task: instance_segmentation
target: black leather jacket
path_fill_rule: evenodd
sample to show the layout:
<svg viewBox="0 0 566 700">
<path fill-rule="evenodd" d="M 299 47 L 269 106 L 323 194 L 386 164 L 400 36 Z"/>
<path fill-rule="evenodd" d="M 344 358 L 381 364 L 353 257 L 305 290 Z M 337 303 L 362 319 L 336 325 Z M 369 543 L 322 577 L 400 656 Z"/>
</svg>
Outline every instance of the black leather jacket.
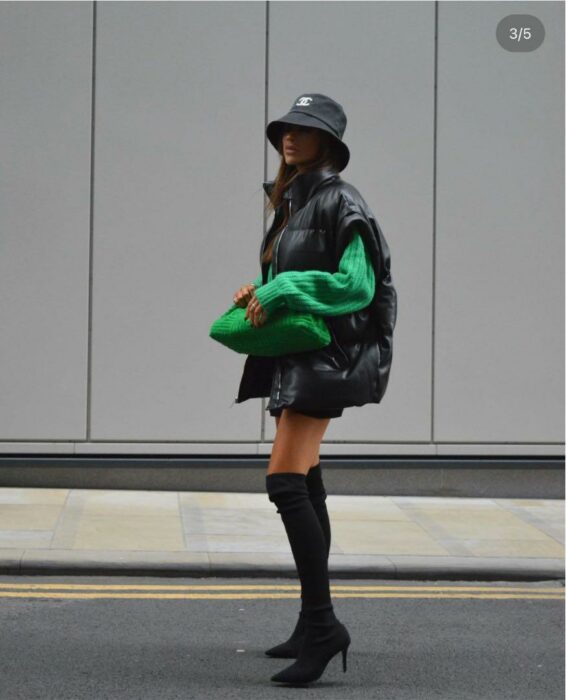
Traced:
<svg viewBox="0 0 566 700">
<path fill-rule="evenodd" d="M 340 260 L 354 229 L 360 232 L 371 255 L 375 273 L 376 289 L 371 303 L 359 311 L 336 316 L 323 316 L 331 332 L 332 342 L 322 349 L 273 357 L 247 356 L 235 404 L 251 398 L 269 396 L 267 410 L 290 406 L 298 410 L 321 411 L 380 402 L 387 387 L 392 360 L 392 341 L 397 312 L 397 295 L 391 278 L 389 248 L 374 215 L 356 188 L 341 179 L 340 175 L 331 169 L 325 168 L 300 174 L 284 194 L 290 201 L 290 220 L 276 242 L 273 251 L 273 276 L 285 271 L 317 269 L 333 273 L 338 271 Z M 283 217 L 282 208 L 277 208 L 271 225 L 262 241 L 260 259 L 270 239 L 278 230 Z M 274 181 L 263 182 L 264 191 L 269 195 Z M 262 266 L 263 283 L 267 282 L 268 263 Z"/>
</svg>

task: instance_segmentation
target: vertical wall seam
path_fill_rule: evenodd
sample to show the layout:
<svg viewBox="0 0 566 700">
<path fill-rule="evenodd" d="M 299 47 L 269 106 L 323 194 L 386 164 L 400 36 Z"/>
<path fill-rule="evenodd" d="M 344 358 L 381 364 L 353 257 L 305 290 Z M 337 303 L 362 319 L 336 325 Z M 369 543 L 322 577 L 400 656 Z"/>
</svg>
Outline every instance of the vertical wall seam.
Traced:
<svg viewBox="0 0 566 700">
<path fill-rule="evenodd" d="M 96 18 L 97 2 L 93 0 L 92 31 L 91 74 L 91 123 L 90 146 L 90 184 L 89 233 L 89 270 L 88 293 L 88 319 L 87 342 L 87 380 L 86 403 L 86 440 L 91 441 L 91 401 L 92 393 L 91 389 L 92 377 L 92 328 L 93 252 L 94 179 L 95 109 L 96 50 Z"/>
<path fill-rule="evenodd" d="M 431 429 L 430 441 L 434 444 L 435 440 L 434 406 L 435 402 L 435 375 L 434 371 L 435 363 L 435 320 L 436 278 L 436 213 L 437 191 L 436 181 L 437 167 L 437 112 L 438 90 L 437 86 L 438 72 L 438 11 L 439 1 L 435 0 L 434 35 L 434 53 L 433 64 L 434 76 L 433 99 L 433 172 L 432 223 L 432 304 L 431 329 Z"/>
<path fill-rule="evenodd" d="M 263 180 L 267 181 L 267 140 L 265 137 L 265 131 L 267 126 L 268 114 L 268 83 L 269 61 L 269 0 L 265 1 L 265 33 L 264 56 L 264 118 L 263 141 Z M 260 441 L 265 441 L 266 419 L 265 413 L 266 399 L 262 397 L 261 402 L 261 418 Z M 264 202 L 264 192 L 262 186 L 261 191 L 261 197 L 263 217 L 263 237 L 265 237 L 267 220 Z"/>
</svg>

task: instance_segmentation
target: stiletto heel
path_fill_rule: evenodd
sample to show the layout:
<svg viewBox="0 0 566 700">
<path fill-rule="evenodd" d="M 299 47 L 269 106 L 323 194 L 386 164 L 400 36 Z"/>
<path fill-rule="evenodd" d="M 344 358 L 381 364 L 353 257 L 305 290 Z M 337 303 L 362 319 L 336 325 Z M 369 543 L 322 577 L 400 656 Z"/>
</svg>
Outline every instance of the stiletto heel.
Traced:
<svg viewBox="0 0 566 700">
<path fill-rule="evenodd" d="M 347 652 L 349 645 L 349 643 L 342 651 L 342 658 L 343 672 L 346 672 L 347 668 Z"/>
</svg>

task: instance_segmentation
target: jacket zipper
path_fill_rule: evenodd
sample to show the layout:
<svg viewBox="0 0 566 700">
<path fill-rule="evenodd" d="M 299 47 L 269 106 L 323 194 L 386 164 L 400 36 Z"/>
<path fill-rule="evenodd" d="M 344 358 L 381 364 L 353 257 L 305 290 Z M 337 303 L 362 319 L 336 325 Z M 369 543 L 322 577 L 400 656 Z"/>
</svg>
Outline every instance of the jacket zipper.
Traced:
<svg viewBox="0 0 566 700">
<path fill-rule="evenodd" d="M 330 323 L 326 323 L 334 340 L 335 345 L 336 347 L 342 355 L 346 362 L 347 363 L 349 363 L 349 358 L 345 352 L 342 348 L 338 341 L 334 331 Z"/>
<path fill-rule="evenodd" d="M 277 243 L 275 250 L 274 271 L 275 272 L 274 276 L 276 276 L 278 272 L 277 268 L 278 266 L 278 250 L 280 243 L 281 238 L 287 227 L 285 227 L 282 231 L 278 238 Z"/>
<path fill-rule="evenodd" d="M 275 277 L 278 273 L 278 251 L 281 239 L 284 233 L 287 229 L 287 225 L 280 234 L 278 239 L 274 255 L 274 263 Z M 280 362 L 278 360 L 278 378 L 277 391 L 275 401 L 278 401 L 280 396 L 282 383 L 282 374 Z M 289 218 L 292 214 L 292 203 L 289 199 Z"/>
<path fill-rule="evenodd" d="M 279 400 L 281 389 L 281 368 L 278 360 L 277 371 L 278 369 L 278 380 L 276 396 L 275 401 Z M 275 258 L 274 263 L 275 273 L 272 277 L 277 277 L 277 261 L 278 263 L 277 257 L 278 249 L 281 238 L 286 229 L 286 226 L 281 233 L 278 239 L 275 252 Z"/>
<path fill-rule="evenodd" d="M 281 388 L 281 368 L 279 364 L 278 367 L 278 385 L 276 397 L 276 401 L 278 401 L 280 396 Z"/>
</svg>

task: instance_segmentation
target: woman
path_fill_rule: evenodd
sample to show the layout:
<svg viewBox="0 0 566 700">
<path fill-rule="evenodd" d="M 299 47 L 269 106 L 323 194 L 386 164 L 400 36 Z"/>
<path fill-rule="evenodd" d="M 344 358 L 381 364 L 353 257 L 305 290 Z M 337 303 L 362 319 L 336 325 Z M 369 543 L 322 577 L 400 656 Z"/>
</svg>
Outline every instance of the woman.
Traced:
<svg viewBox="0 0 566 700">
<path fill-rule="evenodd" d="M 262 272 L 254 283 L 241 287 L 233 298 L 236 304 L 247 307 L 246 317 L 259 330 L 274 309 L 282 307 L 322 314 L 331 332 L 332 342 L 320 350 L 271 357 L 247 356 L 236 403 L 255 397 L 271 396 L 267 408 L 275 418 L 277 430 L 266 477 L 268 499 L 276 504 L 287 534 L 300 579 L 302 608 L 294 631 L 287 641 L 265 652 L 276 658 L 297 658 L 296 662 L 274 675 L 271 680 L 289 683 L 306 683 L 319 679 L 331 658 L 341 651 L 344 671 L 350 638 L 347 628 L 335 617 L 329 589 L 328 562 L 331 534 L 319 459 L 320 443 L 331 419 L 341 416 L 345 407 L 380 402 L 387 386 L 392 354 L 392 336 L 396 318 L 396 293 L 391 280 L 389 250 L 375 217 L 357 190 L 337 174 L 345 168 L 351 154 L 342 139 L 347 120 L 341 105 L 323 94 L 301 94 L 285 116 L 268 124 L 267 137 L 282 157 L 275 181 L 263 184 L 275 217 L 262 243 L 260 257 Z"/>
</svg>

